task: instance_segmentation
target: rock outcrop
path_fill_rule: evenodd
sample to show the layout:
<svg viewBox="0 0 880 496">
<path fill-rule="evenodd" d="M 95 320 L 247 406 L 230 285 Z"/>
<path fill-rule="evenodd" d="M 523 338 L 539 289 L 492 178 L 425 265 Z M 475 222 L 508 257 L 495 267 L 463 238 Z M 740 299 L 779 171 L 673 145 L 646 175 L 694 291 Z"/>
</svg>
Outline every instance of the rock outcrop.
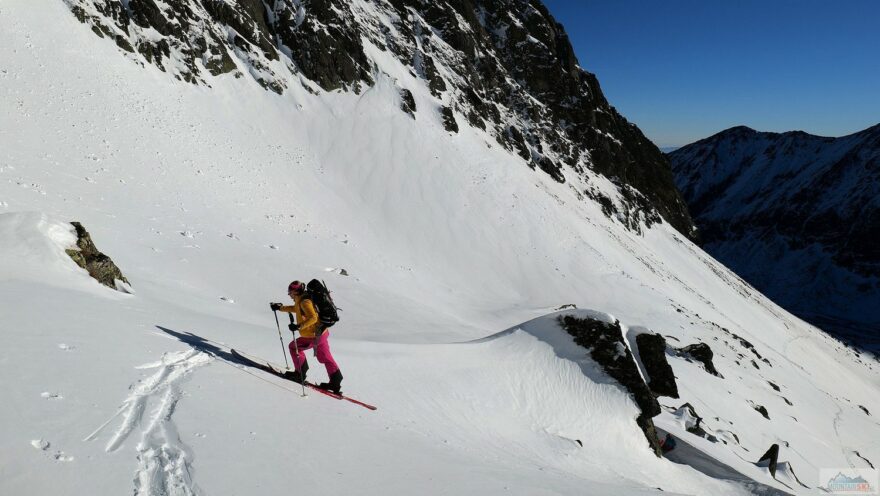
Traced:
<svg viewBox="0 0 880 496">
<path fill-rule="evenodd" d="M 757 463 L 761 465 L 766 465 L 772 476 L 775 478 L 776 474 L 778 461 L 779 451 L 779 444 L 773 444 L 760 458 Z"/>
<path fill-rule="evenodd" d="M 568 315 L 559 318 L 559 322 L 563 329 L 574 338 L 575 343 L 588 350 L 592 359 L 598 363 L 607 374 L 617 381 L 627 390 L 641 410 L 641 414 L 635 420 L 645 434 L 650 446 L 657 456 L 661 456 L 662 451 L 656 430 L 651 419 L 661 412 L 660 405 L 641 376 L 632 354 L 623 339 L 619 322 L 610 323 L 588 318 L 579 318 Z"/>
<path fill-rule="evenodd" d="M 77 236 L 76 248 L 67 249 L 66 253 L 82 268 L 88 271 L 89 275 L 100 283 L 110 288 L 124 292 L 128 292 L 131 288 L 128 281 L 110 257 L 99 251 L 95 245 L 86 229 L 78 222 L 70 222 L 75 229 Z"/>
<path fill-rule="evenodd" d="M 713 359 L 713 353 L 710 347 L 704 343 L 697 343 L 677 349 L 676 352 L 679 356 L 683 357 L 688 360 L 692 359 L 701 363 L 706 371 L 713 375 L 723 378 L 723 377 L 714 366 Z"/>
<path fill-rule="evenodd" d="M 651 391 L 660 396 L 666 396 L 674 398 L 679 398 L 677 386 L 674 373 L 666 358 L 666 342 L 662 335 L 645 333 L 636 336 L 636 342 L 641 360 L 649 379 L 648 385 Z"/>
</svg>

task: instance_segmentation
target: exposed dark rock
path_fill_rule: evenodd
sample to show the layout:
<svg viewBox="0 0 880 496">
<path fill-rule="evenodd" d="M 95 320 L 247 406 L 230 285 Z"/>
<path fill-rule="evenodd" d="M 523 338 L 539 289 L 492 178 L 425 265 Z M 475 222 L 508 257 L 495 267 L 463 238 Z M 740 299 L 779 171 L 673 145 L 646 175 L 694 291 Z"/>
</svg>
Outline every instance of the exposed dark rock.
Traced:
<svg viewBox="0 0 880 496">
<path fill-rule="evenodd" d="M 636 338 L 640 358 L 649 378 L 649 389 L 659 396 L 666 396 L 674 398 L 679 397 L 674 373 L 666 358 L 666 341 L 660 334 L 638 334 Z"/>
<path fill-rule="evenodd" d="M 76 249 L 67 249 L 66 252 L 80 267 L 88 271 L 89 275 L 102 284 L 113 289 L 121 290 L 117 285 L 117 280 L 129 285 L 128 281 L 115 264 L 108 256 L 100 252 L 96 247 L 86 229 L 78 222 L 70 222 L 76 231 L 77 236 Z"/>
<path fill-rule="evenodd" d="M 440 75 L 433 60 L 430 56 L 422 54 L 423 68 L 423 75 L 428 81 L 429 85 L 429 89 L 434 97 L 440 97 L 443 92 L 447 90 L 447 86 L 444 79 Z"/>
<path fill-rule="evenodd" d="M 536 162 L 537 167 L 539 168 L 549 175 L 555 180 L 560 183 L 565 183 L 565 179 L 561 172 L 560 166 L 552 161 L 552 160 L 545 156 L 541 156 Z"/>
<path fill-rule="evenodd" d="M 757 463 L 760 464 L 766 464 L 772 476 L 775 478 L 777 467 L 779 451 L 779 444 L 773 444 L 760 458 Z"/>
<path fill-rule="evenodd" d="M 201 2 L 205 9 L 216 21 L 233 29 L 245 40 L 250 44 L 259 48 L 268 60 L 278 60 L 279 56 L 274 42 L 268 38 L 272 33 L 266 22 L 264 9 L 260 0 L 238 0 L 238 5 L 231 4 L 221 0 L 209 0 Z"/>
<path fill-rule="evenodd" d="M 697 343 L 680 348 L 676 350 L 678 355 L 680 356 L 698 361 L 703 364 L 705 370 L 715 376 L 723 378 L 723 377 L 714 366 L 712 359 L 714 355 L 710 347 L 704 343 Z"/>
<path fill-rule="evenodd" d="M 575 343 L 589 350 L 591 358 L 598 363 L 607 374 L 619 382 L 630 394 L 641 410 L 641 414 L 635 420 L 645 434 L 651 448 L 657 456 L 662 456 L 657 434 L 651 419 L 661 412 L 661 407 L 642 378 L 631 352 L 624 342 L 619 322 L 609 323 L 587 318 L 582 319 L 567 315 L 559 317 L 559 323 L 574 339 Z"/>
<path fill-rule="evenodd" d="M 770 381 L 767 381 L 768 383 L 775 391 L 779 392 L 780 390 L 779 386 L 778 386 L 774 383 Z"/>
<path fill-rule="evenodd" d="M 509 126 L 507 129 L 508 144 L 513 148 L 520 157 L 526 160 L 531 160 L 531 152 L 520 130 L 514 126 Z"/>
<path fill-rule="evenodd" d="M 412 92 L 407 89 L 404 88 L 400 89 L 401 103 L 401 109 L 415 119 L 416 103 L 413 96 Z"/>
<path fill-rule="evenodd" d="M 454 133 L 458 133 L 459 129 L 458 125 L 455 118 L 454 114 L 451 108 L 443 106 L 440 110 L 442 121 L 445 129 L 450 132 Z"/>
<path fill-rule="evenodd" d="M 278 33 L 280 42 L 294 54 L 297 66 L 305 76 L 319 84 L 324 90 L 347 89 L 359 90 L 361 83 L 372 84 L 371 65 L 364 52 L 359 30 L 352 14 L 351 3 L 331 0 L 311 0 L 303 18 L 299 18 L 299 12 L 291 5 L 280 5 L 276 1 L 276 15 L 280 9 L 280 14 L 275 23 L 274 30 Z"/>
<path fill-rule="evenodd" d="M 734 333 L 730 331 L 725 328 L 722 329 L 733 338 L 740 343 L 741 346 L 749 350 L 759 358 L 759 359 L 763 357 L 759 354 L 756 350 L 753 344 L 745 339 Z"/>
<path fill-rule="evenodd" d="M 766 419 L 770 420 L 769 414 L 767 410 L 764 406 L 755 404 L 753 407 L 755 410 L 762 414 Z"/>
<path fill-rule="evenodd" d="M 859 405 L 858 405 L 860 409 L 862 409 L 865 413 L 865 414 L 869 416 L 871 415 L 869 411 L 865 406 Z"/>
<path fill-rule="evenodd" d="M 860 454 L 859 451 L 854 451 L 853 453 L 864 461 L 869 465 L 871 469 L 875 469 L 875 467 L 871 461 L 865 457 Z"/>
<path fill-rule="evenodd" d="M 785 401 L 787 405 L 792 406 L 793 406 L 793 403 L 785 397 L 782 397 L 784 401 Z"/>
<path fill-rule="evenodd" d="M 603 214 L 610 217 L 617 211 L 613 200 L 609 197 L 597 189 L 591 189 L 584 192 L 586 196 L 597 202 L 601 207 Z"/>
</svg>

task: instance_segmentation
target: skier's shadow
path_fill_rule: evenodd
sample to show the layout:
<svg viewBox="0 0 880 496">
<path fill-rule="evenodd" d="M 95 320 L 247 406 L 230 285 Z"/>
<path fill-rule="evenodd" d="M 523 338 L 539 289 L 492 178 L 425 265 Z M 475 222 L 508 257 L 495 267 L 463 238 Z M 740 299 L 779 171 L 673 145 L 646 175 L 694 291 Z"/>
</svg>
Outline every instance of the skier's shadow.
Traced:
<svg viewBox="0 0 880 496">
<path fill-rule="evenodd" d="M 157 325 L 155 327 L 167 334 L 174 337 L 195 349 L 206 353 L 212 356 L 234 363 L 245 365 L 249 365 L 242 357 L 232 354 L 226 349 L 216 346 L 220 344 L 203 337 L 187 332 L 182 333 Z"/>
</svg>

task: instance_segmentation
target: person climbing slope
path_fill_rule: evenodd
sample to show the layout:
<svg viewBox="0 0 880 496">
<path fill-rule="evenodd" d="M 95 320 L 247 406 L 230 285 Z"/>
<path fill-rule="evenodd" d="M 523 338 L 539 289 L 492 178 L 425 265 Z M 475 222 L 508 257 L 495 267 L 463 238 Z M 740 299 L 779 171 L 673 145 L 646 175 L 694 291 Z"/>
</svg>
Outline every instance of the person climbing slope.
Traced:
<svg viewBox="0 0 880 496">
<path fill-rule="evenodd" d="M 293 340 L 289 343 L 289 348 L 294 364 L 294 371 L 290 372 L 292 380 L 300 383 L 306 380 L 306 374 L 309 368 L 305 353 L 306 350 L 314 348 L 318 362 L 324 364 L 329 378 L 329 382 L 321 383 L 318 387 L 341 395 L 341 382 L 343 378 L 340 370 L 331 353 L 329 345 L 329 331 L 321 322 L 314 303 L 304 283 L 294 280 L 288 287 L 288 295 L 293 299 L 294 305 L 284 305 L 277 303 L 269 304 L 273 311 L 282 311 L 296 316 L 296 322 L 289 325 L 289 329 L 293 332 L 300 331 L 300 337 Z"/>
</svg>

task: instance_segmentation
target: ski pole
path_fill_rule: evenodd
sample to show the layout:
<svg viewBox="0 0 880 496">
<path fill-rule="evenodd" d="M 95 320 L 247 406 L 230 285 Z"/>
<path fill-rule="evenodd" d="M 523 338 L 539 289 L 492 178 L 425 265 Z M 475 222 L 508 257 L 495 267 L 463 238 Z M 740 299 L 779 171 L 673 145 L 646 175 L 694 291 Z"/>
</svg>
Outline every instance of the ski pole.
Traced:
<svg viewBox="0 0 880 496">
<path fill-rule="evenodd" d="M 283 338 L 282 334 L 280 330 L 280 325 L 277 314 L 277 310 L 273 310 L 273 312 L 275 316 L 276 324 L 278 331 L 280 344 L 281 344 L 285 362 L 286 368 L 288 368 L 289 370 L 289 365 L 287 361 L 287 353 L 284 349 Z"/>
<path fill-rule="evenodd" d="M 306 396 L 305 387 L 305 379 L 304 375 L 300 371 L 301 366 L 297 365 L 295 369 L 300 375 L 302 390 L 302 396 Z M 296 337 L 294 331 L 293 340 L 295 353 L 296 357 L 295 360 L 298 361 L 299 353 Z M 294 324 L 294 319 L 293 314 L 289 314 L 290 322 Z"/>
</svg>

